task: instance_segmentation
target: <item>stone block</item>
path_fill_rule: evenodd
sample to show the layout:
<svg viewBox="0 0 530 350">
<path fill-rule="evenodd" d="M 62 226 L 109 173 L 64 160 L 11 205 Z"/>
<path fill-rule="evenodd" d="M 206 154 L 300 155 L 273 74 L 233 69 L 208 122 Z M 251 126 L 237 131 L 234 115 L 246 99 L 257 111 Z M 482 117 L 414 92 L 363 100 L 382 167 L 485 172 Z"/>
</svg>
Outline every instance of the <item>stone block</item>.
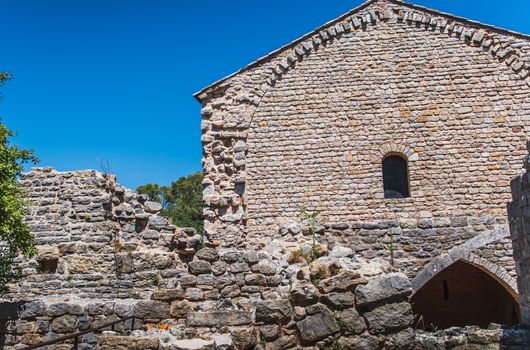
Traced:
<svg viewBox="0 0 530 350">
<path fill-rule="evenodd" d="M 256 311 L 255 315 L 256 319 L 256 322 L 275 323 L 281 322 L 286 320 L 290 318 L 292 314 L 292 308 L 289 299 L 280 299 L 278 300 L 259 300 L 256 304 Z"/>
<path fill-rule="evenodd" d="M 371 304 L 400 299 L 410 295 L 412 291 L 410 282 L 405 275 L 394 273 L 375 277 L 369 280 L 368 284 L 359 286 L 355 291 L 357 306 L 362 307 L 371 305 Z"/>
<path fill-rule="evenodd" d="M 385 304 L 363 314 L 368 324 L 368 328 L 372 334 L 379 334 L 397 331 L 404 329 L 410 326 L 413 320 L 412 312 L 410 304 L 406 302 Z"/>
<path fill-rule="evenodd" d="M 165 302 L 159 301 L 146 300 L 144 301 L 140 301 L 135 305 L 134 312 L 134 316 L 139 318 L 146 319 L 163 319 L 168 318 L 169 314 L 169 304 Z"/>
<path fill-rule="evenodd" d="M 194 274 L 194 275 L 210 273 L 212 270 L 211 265 L 209 262 L 202 260 L 194 260 L 188 264 L 189 269 L 190 273 Z"/>
<path fill-rule="evenodd" d="M 228 310 L 226 311 L 198 312 L 193 312 L 189 313 L 186 323 L 190 326 L 203 326 L 207 327 L 224 326 L 236 326 L 249 325 L 252 321 L 250 313 L 243 311 Z"/>
<path fill-rule="evenodd" d="M 360 273 L 356 271 L 351 270 L 347 270 L 337 275 L 320 281 L 318 286 L 321 292 L 326 293 L 338 291 L 347 291 L 354 290 L 357 285 L 361 284 L 366 283 L 366 279 L 361 277 Z"/>
<path fill-rule="evenodd" d="M 312 343 L 327 337 L 336 333 L 339 331 L 336 321 L 332 314 L 328 311 L 324 311 L 307 317 L 303 320 L 296 323 L 296 325 L 299 331 L 301 341 L 305 343 Z"/>
<path fill-rule="evenodd" d="M 184 298 L 185 294 L 184 290 L 181 288 L 176 288 L 172 289 L 159 289 L 154 291 L 152 297 L 153 300 L 157 300 L 169 302 L 180 299 Z"/>
</svg>

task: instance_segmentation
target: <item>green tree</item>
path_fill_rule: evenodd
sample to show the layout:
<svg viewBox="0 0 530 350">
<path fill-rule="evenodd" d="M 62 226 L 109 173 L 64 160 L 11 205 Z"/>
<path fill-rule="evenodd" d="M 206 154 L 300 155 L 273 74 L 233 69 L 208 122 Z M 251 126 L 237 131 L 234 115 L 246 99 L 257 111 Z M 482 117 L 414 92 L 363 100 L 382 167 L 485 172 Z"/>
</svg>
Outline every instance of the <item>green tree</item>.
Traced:
<svg viewBox="0 0 530 350">
<path fill-rule="evenodd" d="M 22 149 L 15 145 L 12 145 L 9 139 L 15 134 L 0 122 L 0 295 L 8 291 L 8 284 L 18 281 L 22 276 L 20 269 L 15 260 L 19 254 L 30 258 L 34 252 L 33 236 L 24 220 L 27 204 L 26 196 L 18 181 L 20 175 L 26 163 L 34 163 L 38 162 L 32 151 Z M 6 73 L 0 73 L 0 86 L 12 78 Z"/>
<path fill-rule="evenodd" d="M 137 192 L 148 196 L 149 200 L 154 202 L 158 202 L 164 205 L 165 198 L 164 193 L 165 187 L 161 186 L 157 184 L 148 184 L 144 185 L 138 186 L 136 190 Z"/>
<path fill-rule="evenodd" d="M 137 192 L 147 195 L 151 201 L 155 201 L 161 203 L 163 207 L 161 215 L 170 218 L 174 224 L 180 227 L 193 227 L 199 232 L 203 231 L 202 187 L 203 175 L 199 172 L 186 176 L 180 178 L 169 186 L 162 186 L 155 184 L 148 184 L 137 187 Z"/>
</svg>

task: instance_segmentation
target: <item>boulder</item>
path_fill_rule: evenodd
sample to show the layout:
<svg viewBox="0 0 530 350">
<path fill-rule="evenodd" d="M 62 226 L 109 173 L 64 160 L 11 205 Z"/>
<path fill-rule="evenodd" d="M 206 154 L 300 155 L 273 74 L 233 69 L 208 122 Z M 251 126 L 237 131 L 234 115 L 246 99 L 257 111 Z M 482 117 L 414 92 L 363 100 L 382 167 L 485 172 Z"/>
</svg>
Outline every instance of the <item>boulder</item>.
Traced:
<svg viewBox="0 0 530 350">
<path fill-rule="evenodd" d="M 253 272 L 260 273 L 266 275 L 275 275 L 277 271 L 277 267 L 275 263 L 271 260 L 269 259 L 263 259 L 256 264 L 251 267 L 253 268 L 251 268 Z"/>
<path fill-rule="evenodd" d="M 59 256 L 59 249 L 57 245 L 36 245 L 35 248 L 35 255 L 38 260 L 56 258 Z"/>
<path fill-rule="evenodd" d="M 232 329 L 231 333 L 233 345 L 234 345 L 236 349 L 241 350 L 253 349 L 257 343 L 257 333 L 255 329 L 251 327 L 246 327 L 244 328 L 238 328 Z"/>
<path fill-rule="evenodd" d="M 378 337 L 366 334 L 365 335 L 354 337 L 342 337 L 338 340 L 338 344 L 340 349 L 349 349 L 370 350 L 376 350 L 380 349 L 380 341 Z M 393 349 L 392 347 L 387 349 Z"/>
<path fill-rule="evenodd" d="M 296 325 L 299 331 L 301 340 L 304 343 L 310 343 L 315 342 L 333 334 L 339 331 L 336 321 L 332 314 L 328 311 L 322 309 L 322 312 L 306 317 L 305 319 L 296 323 Z"/>
<path fill-rule="evenodd" d="M 21 319 L 26 319 L 33 318 L 39 316 L 44 316 L 46 312 L 46 306 L 43 302 L 39 301 L 35 301 L 24 304 L 22 308 L 22 312 L 20 316 Z"/>
<path fill-rule="evenodd" d="M 309 283 L 295 283 L 294 287 L 291 291 L 291 299 L 294 305 L 306 306 L 317 302 L 320 294 L 317 288 L 313 284 Z"/>
<path fill-rule="evenodd" d="M 192 308 L 189 302 L 185 300 L 178 300 L 180 301 L 175 301 L 171 303 L 170 308 L 170 313 L 171 317 L 178 318 L 185 318 L 192 310 Z"/>
<path fill-rule="evenodd" d="M 298 342 L 297 336 L 293 335 L 286 335 L 288 336 L 283 336 L 273 342 L 266 344 L 265 349 L 268 350 L 278 350 L 291 349 L 295 348 Z"/>
<path fill-rule="evenodd" d="M 174 350 L 215 350 L 215 343 L 213 339 L 208 340 L 199 338 L 195 338 L 193 339 L 185 339 L 173 340 L 171 343 L 171 349 Z"/>
<path fill-rule="evenodd" d="M 351 248 L 340 246 L 335 246 L 331 251 L 329 254 L 330 257 L 335 258 L 348 257 L 352 257 L 353 255 L 353 251 Z"/>
<path fill-rule="evenodd" d="M 55 303 L 50 305 L 49 305 L 46 313 L 47 315 L 52 317 L 65 315 L 69 310 L 69 304 L 65 303 Z"/>
<path fill-rule="evenodd" d="M 415 334 L 412 328 L 407 328 L 397 333 L 391 334 L 386 336 L 384 343 L 385 348 L 399 350 L 409 350 L 413 348 L 415 340 Z"/>
<path fill-rule="evenodd" d="M 285 299 L 280 299 L 276 300 L 259 300 L 256 304 L 256 322 L 276 323 L 280 321 L 284 321 L 291 317 L 292 311 L 291 305 L 289 300 Z"/>
<path fill-rule="evenodd" d="M 155 350 L 159 349 L 159 339 L 147 337 L 141 338 L 125 336 L 107 335 L 103 335 L 98 338 L 97 349 L 104 350 L 123 350 L 136 349 Z"/>
<path fill-rule="evenodd" d="M 260 327 L 260 338 L 264 339 L 267 341 L 271 341 L 276 340 L 279 336 L 280 335 L 279 330 L 279 326 L 277 325 L 265 325 Z"/>
<path fill-rule="evenodd" d="M 233 343 L 232 338 L 230 335 L 226 334 L 221 334 L 213 337 L 214 342 L 215 350 L 229 350 L 233 349 Z"/>
<path fill-rule="evenodd" d="M 370 279 L 366 285 L 362 285 L 356 288 L 355 292 L 357 304 L 358 307 L 368 306 L 375 303 L 379 303 L 385 301 L 390 301 L 400 299 L 411 294 L 412 291 L 410 282 L 406 276 L 401 274 L 392 273 L 390 274 L 379 276 Z"/>
<path fill-rule="evenodd" d="M 162 205 L 160 204 L 161 203 L 148 201 L 144 203 L 144 210 L 149 213 L 158 213 L 161 209 L 162 211 Z"/>
<path fill-rule="evenodd" d="M 77 327 L 77 322 L 78 318 L 76 316 L 70 315 L 64 315 L 54 319 L 51 324 L 51 330 L 55 333 L 70 333 L 75 331 Z"/>
</svg>

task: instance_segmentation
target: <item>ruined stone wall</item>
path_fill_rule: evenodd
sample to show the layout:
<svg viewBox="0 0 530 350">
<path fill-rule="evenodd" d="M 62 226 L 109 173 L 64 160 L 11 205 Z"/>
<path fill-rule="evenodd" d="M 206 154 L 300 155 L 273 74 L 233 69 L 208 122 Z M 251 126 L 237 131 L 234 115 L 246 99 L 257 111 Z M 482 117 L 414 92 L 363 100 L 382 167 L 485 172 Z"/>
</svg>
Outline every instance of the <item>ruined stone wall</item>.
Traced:
<svg viewBox="0 0 530 350">
<path fill-rule="evenodd" d="M 490 216 L 505 218 L 505 206 L 509 199 L 509 180 L 520 173 L 521 145 L 525 138 L 530 108 L 530 40 L 525 37 L 394 1 L 369 1 L 358 10 L 337 19 L 197 95 L 202 103 L 206 215 L 205 230 L 221 245 L 247 244 L 276 231 L 280 225 L 297 220 L 301 206 L 321 213 L 322 221 L 332 224 L 379 220 Z M 388 153 L 402 154 L 409 162 L 411 199 L 383 199 L 381 160 Z"/>
<path fill-rule="evenodd" d="M 512 201 L 509 206 L 511 236 L 513 243 L 513 253 L 515 258 L 517 275 L 517 283 L 520 294 L 521 314 L 523 323 L 530 324 L 530 210 L 530 154 L 525 157 L 524 164 L 527 172 L 521 176 L 517 177 L 511 182 L 512 194 Z M 530 142 L 527 142 L 527 149 L 530 153 Z"/>
<path fill-rule="evenodd" d="M 50 168 L 38 168 L 21 176 L 21 183 L 27 192 L 31 205 L 26 220 L 35 236 L 36 254 L 33 259 L 21 261 L 22 271 L 27 277 L 22 283 L 12 286 L 10 298 L 63 294 L 75 294 L 81 297 L 100 298 L 139 298 L 158 284 L 174 284 L 176 278 L 186 272 L 178 253 L 186 254 L 186 243 L 198 238 L 191 236 L 193 232 L 179 229 L 157 214 L 161 207 L 158 203 L 148 202 L 146 198 L 117 184 L 114 176 L 101 174 L 95 171 L 58 172 Z"/>
<path fill-rule="evenodd" d="M 488 271 L 513 290 L 513 264 L 496 265 L 485 258 L 502 254 L 505 259 L 507 250 L 505 222 L 489 217 L 475 218 L 455 217 L 450 220 L 429 219 L 340 224 L 318 224 L 314 248 L 308 222 L 285 224 L 265 242 L 250 249 L 216 246 L 205 239 L 206 248 L 198 244 L 200 238 L 188 230 L 176 228 L 157 215 L 160 206 L 117 184 L 114 177 L 93 171 L 57 172 L 52 169 L 36 169 L 21 178 L 32 202 L 27 220 L 36 236 L 37 256 L 23 264 L 27 276 L 20 284 L 12 286 L 10 300 L 0 304 L 0 345 L 9 350 L 15 346 L 34 344 L 131 316 L 135 317 L 110 328 L 84 335 L 78 340 L 82 349 L 123 349 L 136 347 L 158 349 L 264 349 L 269 350 L 293 348 L 425 349 L 433 343 L 448 349 L 461 345 L 500 346 L 509 340 L 517 344 L 527 341 L 525 330 L 514 330 L 513 334 L 502 328 L 494 330 L 466 329 L 439 335 L 412 330 L 418 323 L 418 316 L 413 315 L 409 296 L 440 269 L 456 260 L 463 259 Z M 417 248 L 420 243 L 435 245 L 442 237 L 439 260 L 424 257 L 431 252 Z M 42 262 L 57 259 L 57 269 L 53 272 L 40 270 Z M 67 349 L 73 345 L 71 340 L 55 347 Z"/>
</svg>

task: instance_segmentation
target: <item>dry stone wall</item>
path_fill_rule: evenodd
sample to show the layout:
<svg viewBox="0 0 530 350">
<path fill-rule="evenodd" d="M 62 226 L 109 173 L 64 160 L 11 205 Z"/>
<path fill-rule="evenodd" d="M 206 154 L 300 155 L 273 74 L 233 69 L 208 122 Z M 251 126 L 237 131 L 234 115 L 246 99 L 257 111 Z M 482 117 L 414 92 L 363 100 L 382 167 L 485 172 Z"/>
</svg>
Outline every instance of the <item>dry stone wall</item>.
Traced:
<svg viewBox="0 0 530 350">
<path fill-rule="evenodd" d="M 524 142 L 530 108 L 530 41 L 527 37 L 396 1 L 379 0 L 369 2 L 206 89 L 196 95 L 203 105 L 203 160 L 205 176 L 206 229 L 217 244 L 244 245 L 277 230 L 280 225 L 296 220 L 301 206 L 320 212 L 325 222 L 338 223 L 357 221 L 491 216 L 505 218 L 505 204 L 509 199 L 509 181 L 520 173 L 521 143 Z M 409 163 L 411 198 L 396 200 L 383 199 L 381 160 L 388 153 L 403 155 Z"/>
</svg>

